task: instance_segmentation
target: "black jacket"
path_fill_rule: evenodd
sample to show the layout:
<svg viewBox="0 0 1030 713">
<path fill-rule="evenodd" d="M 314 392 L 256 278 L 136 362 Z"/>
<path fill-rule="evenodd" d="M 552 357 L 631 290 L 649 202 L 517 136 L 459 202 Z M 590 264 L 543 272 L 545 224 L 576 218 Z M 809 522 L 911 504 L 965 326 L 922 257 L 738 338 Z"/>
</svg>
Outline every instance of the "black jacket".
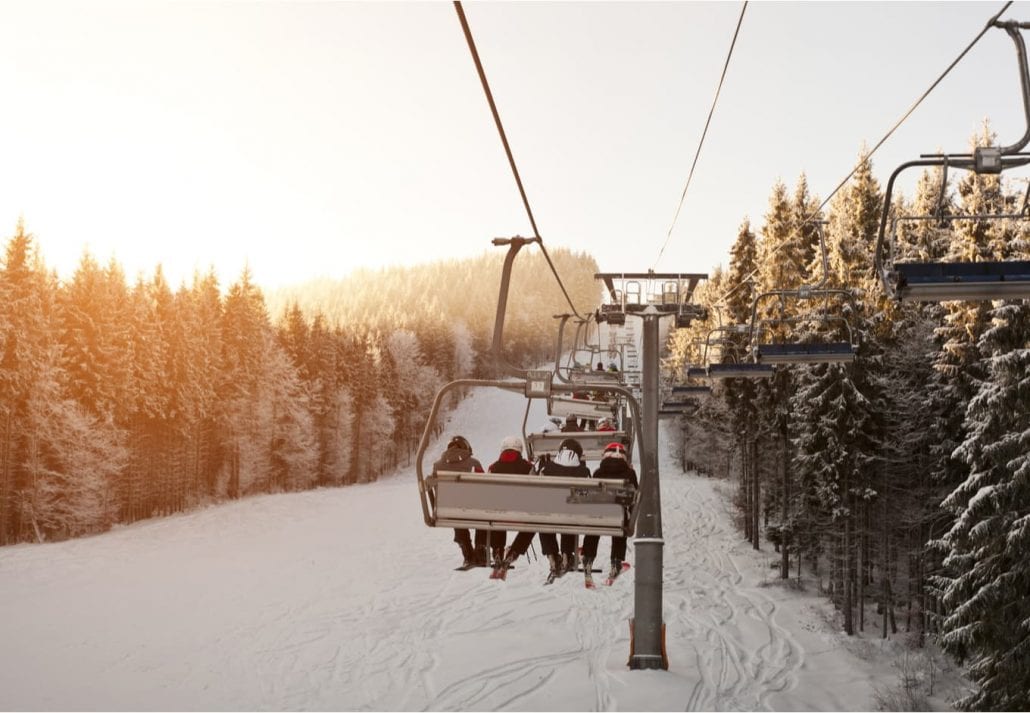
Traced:
<svg viewBox="0 0 1030 713">
<path fill-rule="evenodd" d="M 636 473 L 626 460 L 619 458 L 608 457 L 601 460 L 600 465 L 594 472 L 593 477 L 607 479 L 617 479 L 625 481 L 628 484 L 638 487 L 638 482 Z"/>
<path fill-rule="evenodd" d="M 473 457 L 471 452 L 465 449 L 459 448 L 448 448 L 437 462 L 433 466 L 433 474 L 443 471 L 448 472 L 473 472 L 480 473 L 484 472 L 481 463 Z"/>
<path fill-rule="evenodd" d="M 541 471 L 541 475 L 550 476 L 579 477 L 590 477 L 590 472 L 588 467 L 581 462 L 578 466 L 572 466 L 562 465 L 554 459 L 550 459 L 544 465 Z"/>
</svg>

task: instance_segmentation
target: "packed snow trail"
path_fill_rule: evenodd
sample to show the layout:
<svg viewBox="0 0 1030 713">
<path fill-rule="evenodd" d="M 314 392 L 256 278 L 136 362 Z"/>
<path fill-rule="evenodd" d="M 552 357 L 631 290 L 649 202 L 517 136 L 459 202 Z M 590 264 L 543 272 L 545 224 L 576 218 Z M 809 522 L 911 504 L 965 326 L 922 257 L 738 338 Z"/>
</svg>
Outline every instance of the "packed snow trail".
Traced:
<svg viewBox="0 0 1030 713">
<path fill-rule="evenodd" d="M 521 559 L 505 581 L 489 580 L 488 569 L 454 572 L 460 555 L 449 530 L 424 527 L 412 468 L 373 484 L 253 498 L 121 528 L 103 535 L 68 542 L 0 548 L 0 709 L 208 710 L 231 709 L 458 710 L 846 710 L 872 707 L 872 664 L 850 654 L 814 613 L 826 607 L 821 598 L 770 585 L 769 553 L 754 553 L 732 526 L 723 482 L 684 475 L 664 453 L 661 458 L 664 548 L 664 612 L 670 671 L 629 671 L 627 666 L 635 568 L 608 587 L 584 588 L 582 573 L 572 573 L 545 587 L 546 562 Z M 492 461 L 502 437 L 518 430 L 524 401 L 504 392 L 476 392 L 454 413 L 442 436 L 466 434 L 484 465 Z M 611 540 L 602 537 L 597 560 L 606 564 Z M 631 539 L 627 560 L 635 560 Z"/>
</svg>

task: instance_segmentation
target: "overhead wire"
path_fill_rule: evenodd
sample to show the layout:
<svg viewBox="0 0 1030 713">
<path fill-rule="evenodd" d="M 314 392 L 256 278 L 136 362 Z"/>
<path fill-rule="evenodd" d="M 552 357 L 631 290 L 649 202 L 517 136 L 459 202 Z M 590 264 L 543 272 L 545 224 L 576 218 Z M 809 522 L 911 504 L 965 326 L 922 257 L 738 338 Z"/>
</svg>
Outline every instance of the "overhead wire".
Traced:
<svg viewBox="0 0 1030 713">
<path fill-rule="evenodd" d="M 1008 0 L 1000 10 L 988 20 L 984 27 L 919 98 L 907 110 L 875 145 L 875 146 L 862 157 L 855 166 L 816 209 L 800 223 L 804 225 L 812 221 L 820 214 L 830 201 L 847 183 L 855 174 L 866 160 L 871 158 L 876 152 L 911 115 L 915 110 L 943 80 L 950 72 L 971 50 L 1000 17 L 1012 5 L 1014 0 Z M 717 299 L 716 303 L 722 302 L 739 289 L 748 283 L 750 279 L 758 274 L 760 268 L 756 267 L 735 285 Z M 789 238 L 773 249 L 770 255 L 776 254 L 790 239 L 797 236 L 799 227 L 795 227 Z"/>
<path fill-rule="evenodd" d="M 522 181 L 495 102 L 485 72 L 460 0 L 454 0 L 454 5 L 489 105 L 506 154 L 533 231 L 533 241 L 538 244 L 568 304 L 577 318 L 584 319 L 577 310 L 560 276 L 543 243 Z"/>
<path fill-rule="evenodd" d="M 712 119 L 721 91 L 748 4 L 748 0 L 744 1 L 719 81 L 716 93 L 711 106 L 685 185 L 665 240 L 651 269 L 653 270 L 661 259 L 668 244 L 684 203 Z"/>
</svg>

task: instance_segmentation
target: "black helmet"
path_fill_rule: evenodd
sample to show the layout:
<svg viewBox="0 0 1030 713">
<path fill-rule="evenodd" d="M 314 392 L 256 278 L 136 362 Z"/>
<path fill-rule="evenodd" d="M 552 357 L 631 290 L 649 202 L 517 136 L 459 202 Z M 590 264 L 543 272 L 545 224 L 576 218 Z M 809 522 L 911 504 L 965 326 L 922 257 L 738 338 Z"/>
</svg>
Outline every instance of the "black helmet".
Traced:
<svg viewBox="0 0 1030 713">
<path fill-rule="evenodd" d="M 567 449 L 575 453 L 581 460 L 583 456 L 583 450 L 581 444 L 576 439 L 568 438 L 562 441 L 559 447 L 559 450 Z"/>
<path fill-rule="evenodd" d="M 448 449 L 455 448 L 466 450 L 470 453 L 472 452 L 472 448 L 467 439 L 460 435 L 455 435 L 449 442 L 447 447 Z"/>
</svg>

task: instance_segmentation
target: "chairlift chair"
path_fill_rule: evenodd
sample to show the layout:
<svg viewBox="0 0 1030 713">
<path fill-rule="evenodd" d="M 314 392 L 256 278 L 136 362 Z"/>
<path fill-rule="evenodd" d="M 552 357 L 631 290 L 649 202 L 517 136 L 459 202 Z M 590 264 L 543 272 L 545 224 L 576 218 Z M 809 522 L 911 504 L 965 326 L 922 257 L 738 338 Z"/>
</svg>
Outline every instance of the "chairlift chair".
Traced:
<svg viewBox="0 0 1030 713">
<path fill-rule="evenodd" d="M 581 533 L 632 537 L 637 515 L 638 491 L 619 480 L 444 472 L 425 474 L 423 467 L 425 454 L 431 439 L 437 432 L 437 417 L 445 397 L 456 389 L 493 388 L 522 394 L 527 398 L 522 428 L 525 441 L 525 425 L 533 399 L 548 399 L 555 395 L 570 394 L 579 387 L 554 381 L 554 372 L 518 369 L 505 360 L 503 350 L 503 326 L 513 263 L 521 247 L 540 239 L 495 238 L 493 244 L 509 246 L 501 277 L 491 352 L 496 369 L 514 379 L 500 380 L 459 379 L 444 385 L 436 394 L 416 455 L 416 472 L 424 522 L 431 527 L 470 528 L 489 530 L 513 530 L 568 534 Z M 632 423 L 639 423 L 640 406 L 631 391 L 619 385 L 606 385 L 593 388 L 628 405 L 632 413 Z"/>
<path fill-rule="evenodd" d="M 848 337 L 847 341 L 815 342 L 759 343 L 755 345 L 755 361 L 761 364 L 809 364 L 832 363 L 849 363 L 854 361 L 858 346 L 853 343 L 851 327 L 843 317 L 832 315 L 810 315 L 800 317 L 763 320 L 762 327 L 777 324 L 792 324 L 815 321 L 824 323 L 841 322 L 847 331 Z M 766 330 L 760 328 L 759 333 Z"/>
<path fill-rule="evenodd" d="M 664 401 L 661 405 L 658 412 L 659 416 L 680 416 L 691 412 L 697 408 L 697 404 L 689 401 L 680 401 Z"/>
<path fill-rule="evenodd" d="M 594 366 L 599 361 L 604 362 L 602 355 L 607 356 L 611 354 L 610 350 L 602 347 L 599 342 L 596 346 L 587 344 L 585 335 L 580 346 L 580 337 L 585 334 L 584 327 L 589 331 L 589 324 L 593 319 L 593 315 L 584 320 L 578 320 L 572 349 L 568 353 L 568 365 L 564 367 L 559 363 L 565 351 L 563 341 L 564 330 L 567 322 L 573 315 L 567 314 L 554 316 L 560 320 L 555 351 L 556 356 L 555 373 L 561 382 L 581 384 L 585 387 L 593 385 L 623 384 L 624 370 L 620 368 L 619 372 L 597 371 Z M 585 353 L 589 355 L 585 364 L 579 361 L 577 357 Z M 622 363 L 622 354 L 618 353 L 620 364 Z"/>
<path fill-rule="evenodd" d="M 532 460 L 542 455 L 556 455 L 561 443 L 570 438 L 575 439 L 583 449 L 583 459 L 587 461 L 599 461 L 608 445 L 614 442 L 622 443 L 627 448 L 627 457 L 631 460 L 633 451 L 631 435 L 625 431 L 589 431 L 571 432 L 552 431 L 543 433 L 530 433 L 526 435 L 527 446 Z"/>
<path fill-rule="evenodd" d="M 733 350 L 723 354 L 721 362 L 712 362 L 710 351 L 712 346 L 739 346 L 731 338 L 720 338 L 712 339 L 713 335 L 722 333 L 747 335 L 750 342 L 751 325 L 721 325 L 709 331 L 706 337 L 703 366 L 688 366 L 686 370 L 687 378 L 704 380 L 723 379 L 749 379 L 770 378 L 775 374 L 772 365 L 740 360 Z"/>
<path fill-rule="evenodd" d="M 813 312 L 801 316 L 758 319 L 758 305 L 769 298 L 779 299 L 782 308 L 788 299 L 804 303 L 841 298 L 850 303 L 855 312 L 854 293 L 849 289 L 825 287 L 829 277 L 828 255 L 822 221 L 811 221 L 816 227 L 818 233 L 823 274 L 817 284 L 788 289 L 775 289 L 756 295 L 751 305 L 751 336 L 754 361 L 760 364 L 774 365 L 834 363 L 853 362 L 857 349 L 850 323 L 841 315 Z M 801 342 L 760 342 L 760 334 L 771 332 L 773 326 L 807 323 L 812 322 L 826 324 L 838 322 L 843 324 L 847 337 L 846 341 L 832 341 L 816 340 Z"/>
<path fill-rule="evenodd" d="M 1030 164 L 1030 154 L 1022 151 L 1030 140 L 1030 73 L 1022 30 L 1030 27 L 1028 23 L 995 20 L 991 25 L 1005 30 L 1015 43 L 1018 61 L 1026 126 L 1024 134 L 1015 144 L 1007 146 L 975 147 L 973 154 L 929 154 L 903 164 L 892 173 L 887 185 L 874 253 L 875 268 L 887 294 L 901 301 L 933 302 L 953 300 L 969 301 L 1030 298 L 1030 261 L 967 261 L 903 262 L 897 260 L 896 230 L 897 222 L 892 223 L 889 239 L 887 233 L 895 181 L 902 172 L 913 167 L 940 167 L 942 171 L 942 186 L 947 186 L 947 169 L 952 167 L 980 174 L 995 175 L 1010 169 Z M 1029 218 L 1026 195 L 1022 206 L 1018 213 L 1001 213 L 947 217 L 951 219 L 993 220 Z M 902 219 L 912 219 L 918 216 L 903 216 Z"/>
<path fill-rule="evenodd" d="M 674 394 L 684 394 L 698 396 L 702 396 L 709 395 L 712 390 L 710 386 L 704 385 L 676 385 L 671 387 L 671 392 Z"/>
<path fill-rule="evenodd" d="M 637 512 L 638 490 L 620 480 L 440 471 L 427 475 L 424 471 L 424 456 L 433 435 L 441 405 L 449 392 L 459 389 L 490 388 L 523 394 L 529 399 L 544 398 L 552 392 L 567 393 L 574 387 L 552 381 L 552 372 L 528 372 L 524 379 L 512 381 L 461 379 L 446 384 L 436 395 L 416 456 L 416 471 L 425 524 L 431 527 L 466 528 L 489 530 L 513 530 L 555 533 L 633 536 Z M 639 422 L 639 405 L 628 390 L 620 386 L 601 387 L 629 402 L 635 422 Z M 610 443 L 618 434 L 603 432 Z M 530 434 L 524 440 L 533 444 L 537 434 Z M 557 434 L 564 438 L 583 434 Z M 528 403 L 522 426 L 529 411 Z M 643 437 L 637 433 L 638 445 Z"/>
</svg>

